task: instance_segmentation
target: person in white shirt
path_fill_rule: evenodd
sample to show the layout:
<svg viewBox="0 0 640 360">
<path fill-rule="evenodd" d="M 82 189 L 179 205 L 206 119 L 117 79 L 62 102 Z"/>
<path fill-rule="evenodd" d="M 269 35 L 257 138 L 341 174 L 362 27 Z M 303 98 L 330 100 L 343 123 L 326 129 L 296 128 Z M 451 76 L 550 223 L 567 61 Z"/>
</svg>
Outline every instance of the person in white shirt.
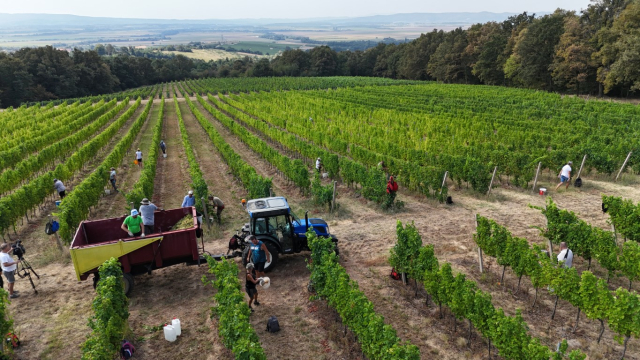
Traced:
<svg viewBox="0 0 640 360">
<path fill-rule="evenodd" d="M 573 252 L 569 249 L 568 248 L 566 242 L 561 242 L 560 247 L 560 252 L 557 257 L 558 262 L 563 264 L 563 266 L 567 268 L 571 268 L 572 267 L 573 257 Z"/>
<path fill-rule="evenodd" d="M 0 265 L 2 269 L 4 275 L 7 279 L 10 298 L 16 298 L 20 295 L 14 289 L 14 285 L 15 279 L 14 274 L 17 267 L 18 261 L 14 261 L 14 259 L 7 253 L 12 250 L 10 245 L 4 242 L 0 247 Z"/>
<path fill-rule="evenodd" d="M 559 190 L 558 189 L 562 184 L 566 183 L 566 188 L 567 190 L 570 183 L 571 173 L 572 170 L 571 165 L 573 165 L 572 161 L 570 161 L 565 165 L 563 167 L 559 175 L 560 181 L 560 183 L 556 186 L 555 190 Z"/>
<path fill-rule="evenodd" d="M 319 174 L 320 173 L 322 165 L 321 160 L 321 159 L 319 156 L 316 161 L 316 170 Z"/>
<path fill-rule="evenodd" d="M 140 149 L 138 148 L 135 154 L 136 155 L 136 159 L 138 163 L 138 166 L 142 168 L 142 153 Z"/>
</svg>

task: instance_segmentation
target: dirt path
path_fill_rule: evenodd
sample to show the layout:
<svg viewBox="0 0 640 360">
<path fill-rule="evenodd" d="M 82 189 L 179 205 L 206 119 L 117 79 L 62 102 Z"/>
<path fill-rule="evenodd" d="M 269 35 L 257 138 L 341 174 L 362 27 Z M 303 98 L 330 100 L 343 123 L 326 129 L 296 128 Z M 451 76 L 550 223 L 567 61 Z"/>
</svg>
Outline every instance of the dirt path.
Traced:
<svg viewBox="0 0 640 360">
<path fill-rule="evenodd" d="M 120 165 L 116 168 L 117 176 L 117 186 L 120 191 L 103 197 L 97 205 L 89 220 L 92 220 L 122 216 L 127 213 L 128 204 L 123 194 L 130 191 L 139 178 L 142 169 L 132 163 L 137 148 L 141 148 L 143 154 L 147 154 L 153 134 L 153 128 L 157 121 L 157 115 L 159 108 L 153 105 L 141 129 L 133 143 L 129 149 Z M 136 118 L 145 110 L 142 104 L 133 117 Z"/>
<path fill-rule="evenodd" d="M 214 231 L 211 237 L 215 253 L 223 253 L 227 251 L 229 238 L 247 221 L 247 215 L 241 206 L 241 199 L 246 198 L 247 194 L 239 180 L 235 178 L 204 130 L 192 113 L 186 103 L 180 103 L 184 123 L 195 154 L 208 186 L 210 194 L 219 197 L 225 204 L 225 208 L 222 214 L 223 224 L 221 230 L 216 224 L 212 227 Z M 209 213 L 210 217 L 214 215 Z"/>
<path fill-rule="evenodd" d="M 335 321 L 335 314 L 320 303 L 309 303 L 309 293 L 305 290 L 309 280 L 309 272 L 305 265 L 308 254 L 281 256 L 279 265 L 269 276 L 274 279 L 270 288 L 261 292 L 260 297 L 261 304 L 256 310 L 251 319 L 269 359 L 313 358 L 322 357 L 331 359 L 348 358 L 357 358 L 358 354 L 357 346 L 342 335 L 342 329 Z M 274 192 L 279 195 L 286 196 L 291 206 L 304 209 L 308 200 L 299 195 L 299 190 L 293 185 L 289 185 L 285 179 L 277 175 L 275 169 L 250 149 L 198 104 L 197 107 L 236 152 L 261 175 L 273 177 Z M 277 316 L 283 330 L 275 337 L 260 330 L 264 327 L 268 318 L 273 315 Z M 244 272 L 241 268 L 241 280 L 244 284 Z M 294 340 L 296 345 L 290 346 Z"/>
</svg>

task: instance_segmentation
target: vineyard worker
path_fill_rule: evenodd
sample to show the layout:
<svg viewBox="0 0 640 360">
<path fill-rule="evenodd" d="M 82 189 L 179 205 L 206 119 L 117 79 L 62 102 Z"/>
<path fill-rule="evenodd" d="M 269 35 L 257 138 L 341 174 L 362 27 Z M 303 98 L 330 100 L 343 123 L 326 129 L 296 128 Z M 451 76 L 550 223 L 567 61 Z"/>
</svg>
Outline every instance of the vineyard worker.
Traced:
<svg viewBox="0 0 640 360">
<path fill-rule="evenodd" d="M 557 259 L 559 263 L 563 263 L 563 266 L 567 268 L 571 268 L 572 267 L 573 257 L 573 252 L 569 249 L 568 248 L 566 242 L 561 242 L 560 247 L 560 253 L 558 254 Z"/>
<path fill-rule="evenodd" d="M 258 294 L 256 285 L 258 282 L 256 275 L 256 271 L 255 271 L 253 262 L 246 265 L 246 281 L 245 288 L 247 293 L 249 297 L 249 301 L 248 305 L 252 313 L 255 311 L 252 307 L 252 303 L 255 302 L 255 305 L 259 306 L 260 304 L 258 301 Z"/>
<path fill-rule="evenodd" d="M 131 211 L 131 215 L 126 217 L 121 227 L 122 230 L 128 233 L 129 236 L 132 237 L 145 236 L 142 229 L 143 221 L 139 214 L 138 210 L 134 209 Z"/>
<path fill-rule="evenodd" d="M 316 170 L 319 174 L 320 173 L 322 166 L 321 158 L 319 156 L 316 161 Z"/>
<path fill-rule="evenodd" d="M 195 198 L 192 190 L 189 190 L 188 193 L 189 194 L 185 196 L 181 206 L 183 208 L 188 207 L 195 206 Z"/>
<path fill-rule="evenodd" d="M 116 186 L 116 169 L 113 167 L 111 167 L 110 170 L 109 180 L 111 184 L 111 185 L 115 192 L 118 192 L 118 190 Z"/>
<path fill-rule="evenodd" d="M 141 207 L 140 205 L 139 212 L 143 221 L 144 229 L 143 234 L 149 235 L 154 233 L 154 212 L 159 209 L 155 204 L 151 203 L 147 198 L 143 198 L 141 202 Z"/>
<path fill-rule="evenodd" d="M 66 189 L 64 185 L 61 180 L 55 179 L 54 180 L 54 187 L 58 193 L 61 199 L 65 199 L 64 198 L 66 195 L 65 190 L 66 192 Z"/>
<path fill-rule="evenodd" d="M 164 141 L 162 140 L 161 139 L 160 145 L 161 151 L 162 149 L 163 154 L 166 154 L 166 145 Z"/>
<path fill-rule="evenodd" d="M 573 165 L 572 161 L 570 161 L 565 165 L 563 166 L 559 175 L 560 179 L 561 182 L 556 186 L 555 190 L 559 190 L 557 189 L 564 183 L 566 183 L 566 188 L 567 190 L 570 183 L 569 181 L 571 176 L 571 172 L 572 170 L 571 165 Z"/>
<path fill-rule="evenodd" d="M 264 269 L 266 262 L 271 262 L 271 255 L 263 242 L 258 240 L 254 235 L 249 235 L 249 241 L 251 241 L 250 251 L 248 253 L 247 258 L 247 262 L 249 262 L 251 255 L 253 258 L 253 263 L 258 277 L 264 277 Z"/>
<path fill-rule="evenodd" d="M 390 176 L 387 185 L 386 192 L 388 193 L 391 198 L 391 203 L 395 200 L 396 194 L 398 190 L 398 185 L 395 181 L 393 176 Z"/>
<path fill-rule="evenodd" d="M 135 154 L 136 155 L 136 159 L 139 167 L 142 167 L 142 153 L 140 149 L 138 148 Z"/>
<path fill-rule="evenodd" d="M 216 208 L 216 216 L 219 226 L 221 223 L 221 214 L 225 207 L 224 203 L 223 202 L 220 198 L 210 195 L 208 200 L 212 201 L 213 206 Z"/>
<path fill-rule="evenodd" d="M 384 161 L 380 161 L 377 166 L 378 169 L 384 173 L 385 173 L 387 180 L 389 180 L 388 169 Z"/>
<path fill-rule="evenodd" d="M 9 292 L 10 295 L 9 298 L 16 298 L 19 296 L 18 291 L 14 291 L 14 285 L 15 279 L 14 274 L 17 267 L 18 261 L 14 261 L 14 260 L 8 252 L 12 249 L 10 245 L 4 242 L 0 247 L 0 264 L 4 275 L 7 279 Z"/>
</svg>

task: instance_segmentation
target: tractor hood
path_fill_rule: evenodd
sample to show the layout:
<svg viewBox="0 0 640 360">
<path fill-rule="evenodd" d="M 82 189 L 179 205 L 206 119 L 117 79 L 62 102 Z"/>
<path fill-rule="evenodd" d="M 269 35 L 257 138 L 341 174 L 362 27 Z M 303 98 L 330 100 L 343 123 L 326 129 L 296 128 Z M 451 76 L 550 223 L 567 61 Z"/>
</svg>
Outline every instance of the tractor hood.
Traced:
<svg viewBox="0 0 640 360">
<path fill-rule="evenodd" d="M 322 219 L 317 218 L 309 219 L 309 227 L 314 229 L 317 235 L 322 236 L 330 236 L 330 232 L 328 224 Z M 307 223 L 306 223 L 305 219 L 301 219 L 293 222 L 294 230 L 296 234 L 306 234 L 306 227 Z"/>
</svg>

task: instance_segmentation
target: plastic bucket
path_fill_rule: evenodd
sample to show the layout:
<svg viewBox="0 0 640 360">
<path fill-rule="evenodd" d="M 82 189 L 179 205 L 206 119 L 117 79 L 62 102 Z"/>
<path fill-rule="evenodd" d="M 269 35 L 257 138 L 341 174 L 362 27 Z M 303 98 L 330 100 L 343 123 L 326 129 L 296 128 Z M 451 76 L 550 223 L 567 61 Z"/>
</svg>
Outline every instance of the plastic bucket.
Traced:
<svg viewBox="0 0 640 360">
<path fill-rule="evenodd" d="M 261 281 L 260 280 L 260 284 L 264 289 L 268 289 L 270 287 L 271 281 L 270 283 L 270 278 L 266 277 L 263 277 Z"/>
<path fill-rule="evenodd" d="M 166 158 L 167 156 L 167 155 L 165 152 L 163 155 L 163 158 Z"/>
<path fill-rule="evenodd" d="M 109 189 L 105 189 L 105 193 L 106 195 L 110 195 L 111 194 L 111 190 Z"/>
<path fill-rule="evenodd" d="M 540 188 L 539 191 L 539 195 L 546 195 L 547 191 L 547 189 L 545 188 Z"/>
<path fill-rule="evenodd" d="M 56 207 L 59 207 L 60 203 L 61 205 L 61 200 L 56 200 L 55 203 Z"/>
</svg>

